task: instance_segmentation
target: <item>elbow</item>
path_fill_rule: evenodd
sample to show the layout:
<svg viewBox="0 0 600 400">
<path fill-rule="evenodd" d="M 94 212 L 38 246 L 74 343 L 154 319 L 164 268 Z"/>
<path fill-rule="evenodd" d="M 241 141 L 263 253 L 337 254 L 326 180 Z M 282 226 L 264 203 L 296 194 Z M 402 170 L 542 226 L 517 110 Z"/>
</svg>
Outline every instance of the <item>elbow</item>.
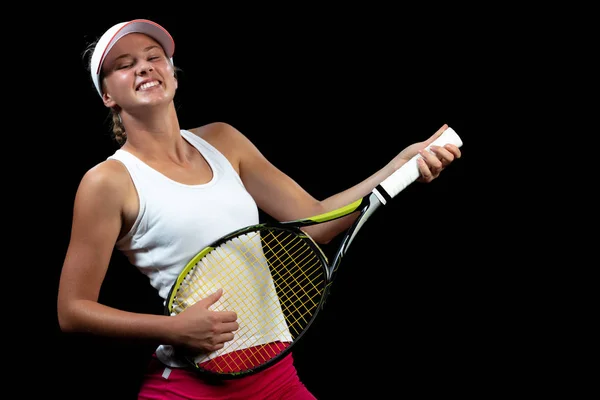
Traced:
<svg viewBox="0 0 600 400">
<path fill-rule="evenodd" d="M 334 238 L 336 236 L 325 235 L 321 234 L 314 238 L 315 242 L 319 244 L 320 245 L 326 245 L 330 243 Z"/>
<path fill-rule="evenodd" d="M 74 331 L 73 325 L 66 313 L 59 308 L 58 311 L 58 323 L 60 331 L 64 333 L 69 333 Z"/>
<path fill-rule="evenodd" d="M 70 325 L 63 322 L 64 321 L 59 320 L 59 328 L 62 333 L 74 333 L 75 331 L 76 330 L 72 329 Z"/>
<path fill-rule="evenodd" d="M 314 242 L 320 245 L 327 245 L 333 240 L 334 236 L 328 235 L 323 230 L 319 229 L 315 226 L 310 226 L 301 228 L 307 235 L 309 235 Z"/>
<path fill-rule="evenodd" d="M 63 302 L 59 301 L 57 306 L 57 310 L 58 324 L 60 331 L 64 333 L 72 333 L 78 331 L 77 326 L 75 314 L 72 310 L 71 306 Z"/>
<path fill-rule="evenodd" d="M 322 223 L 305 227 L 303 229 L 315 242 L 321 245 L 327 245 L 339 236 L 343 232 L 347 231 L 353 224 L 356 220 L 359 214 L 355 212 L 348 215 Z"/>
</svg>

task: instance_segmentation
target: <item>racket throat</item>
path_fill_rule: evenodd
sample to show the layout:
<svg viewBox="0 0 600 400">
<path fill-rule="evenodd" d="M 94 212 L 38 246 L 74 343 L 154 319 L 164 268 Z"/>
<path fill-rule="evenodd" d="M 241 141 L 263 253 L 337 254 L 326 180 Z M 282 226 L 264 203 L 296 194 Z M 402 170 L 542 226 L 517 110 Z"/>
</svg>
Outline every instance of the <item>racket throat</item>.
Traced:
<svg viewBox="0 0 600 400">
<path fill-rule="evenodd" d="M 364 208 L 351 226 L 346 232 L 338 249 L 333 258 L 329 272 L 329 281 L 333 280 L 335 274 L 338 268 L 360 229 L 377 209 L 383 204 L 375 193 L 372 193 L 368 199 L 368 205 Z"/>
</svg>

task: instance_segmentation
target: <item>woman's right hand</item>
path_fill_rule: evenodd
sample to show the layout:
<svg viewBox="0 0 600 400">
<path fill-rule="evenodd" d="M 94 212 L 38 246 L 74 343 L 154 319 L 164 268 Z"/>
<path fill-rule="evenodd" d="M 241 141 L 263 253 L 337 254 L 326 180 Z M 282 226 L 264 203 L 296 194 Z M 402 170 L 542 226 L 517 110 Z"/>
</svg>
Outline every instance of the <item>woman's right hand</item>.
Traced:
<svg viewBox="0 0 600 400">
<path fill-rule="evenodd" d="M 190 351 L 212 352 L 223 348 L 225 343 L 234 339 L 234 333 L 239 327 L 237 320 L 237 314 L 233 311 L 213 311 L 208 308 L 217 301 L 222 296 L 223 290 L 220 289 L 212 294 L 197 302 L 179 314 L 175 316 L 177 333 L 179 336 L 177 341 L 181 347 L 183 347 Z"/>
</svg>

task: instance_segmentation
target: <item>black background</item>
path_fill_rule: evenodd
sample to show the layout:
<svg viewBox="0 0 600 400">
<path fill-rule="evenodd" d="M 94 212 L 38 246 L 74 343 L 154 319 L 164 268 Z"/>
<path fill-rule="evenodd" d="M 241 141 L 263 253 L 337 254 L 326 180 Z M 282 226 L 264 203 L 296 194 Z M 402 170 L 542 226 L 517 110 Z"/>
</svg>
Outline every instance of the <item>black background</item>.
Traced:
<svg viewBox="0 0 600 400">
<path fill-rule="evenodd" d="M 407 145 L 427 138 L 446 122 L 464 138 L 463 156 L 431 184 L 414 183 L 374 216 L 361 231 L 341 269 L 326 308 L 294 353 L 300 378 L 319 399 L 338 399 L 344 393 L 378 399 L 385 393 L 483 395 L 505 391 L 524 377 L 504 367 L 515 341 L 513 327 L 500 324 L 520 285 L 507 279 L 507 268 L 499 266 L 507 251 L 499 228 L 503 210 L 492 210 L 490 196 L 501 202 L 503 194 L 489 192 L 490 154 L 500 137 L 504 117 L 523 112 L 515 105 L 504 105 L 514 58 L 505 58 L 507 39 L 496 24 L 457 15 L 357 9 L 323 13 L 318 10 L 247 10 L 248 14 L 212 13 L 112 12 L 90 18 L 55 18 L 27 27 L 43 44 L 31 42 L 26 55 L 31 67 L 27 88 L 14 100 L 41 112 L 30 112 L 24 121 L 32 127 L 20 140 L 44 162 L 33 165 L 43 174 L 38 191 L 20 201 L 35 208 L 35 235 L 45 240 L 23 252 L 28 256 L 43 248 L 43 273 L 36 278 L 47 293 L 32 319 L 51 329 L 32 348 L 31 362 L 50 384 L 34 389 L 59 398 L 135 398 L 136 385 L 153 347 L 89 337 L 61 335 L 56 319 L 56 297 L 61 266 L 69 239 L 73 197 L 83 173 L 118 148 L 110 137 L 108 115 L 85 69 L 83 49 L 114 23 L 136 18 L 149 18 L 168 28 L 176 43 L 174 62 L 181 69 L 176 100 L 182 129 L 217 121 L 229 122 L 252 140 L 268 159 L 320 199 L 344 190 L 378 170 Z M 135 311 L 161 312 L 160 303 L 144 279 L 116 252 L 100 300 Z M 31 234 L 33 224 L 21 224 L 25 234 Z M 131 285 L 142 294 L 134 296 L 126 292 Z"/>
</svg>

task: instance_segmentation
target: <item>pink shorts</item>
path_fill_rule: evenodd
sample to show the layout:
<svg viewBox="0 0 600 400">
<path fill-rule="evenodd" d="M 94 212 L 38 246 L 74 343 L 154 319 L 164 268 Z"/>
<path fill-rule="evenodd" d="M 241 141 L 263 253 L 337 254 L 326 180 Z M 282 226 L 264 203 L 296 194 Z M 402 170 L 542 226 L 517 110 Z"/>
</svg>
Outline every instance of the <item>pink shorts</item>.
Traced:
<svg viewBox="0 0 600 400">
<path fill-rule="evenodd" d="M 204 381 L 193 371 L 176 368 L 168 368 L 153 356 L 145 375 L 139 392 L 138 399 L 167 400 L 182 400 L 186 399 L 203 400 L 216 400 L 220 399 L 235 400 L 283 399 L 288 400 L 317 400 L 300 381 L 293 363 L 292 355 L 290 354 L 270 368 L 246 377 L 230 380 L 223 380 L 218 384 L 214 384 Z"/>
</svg>

